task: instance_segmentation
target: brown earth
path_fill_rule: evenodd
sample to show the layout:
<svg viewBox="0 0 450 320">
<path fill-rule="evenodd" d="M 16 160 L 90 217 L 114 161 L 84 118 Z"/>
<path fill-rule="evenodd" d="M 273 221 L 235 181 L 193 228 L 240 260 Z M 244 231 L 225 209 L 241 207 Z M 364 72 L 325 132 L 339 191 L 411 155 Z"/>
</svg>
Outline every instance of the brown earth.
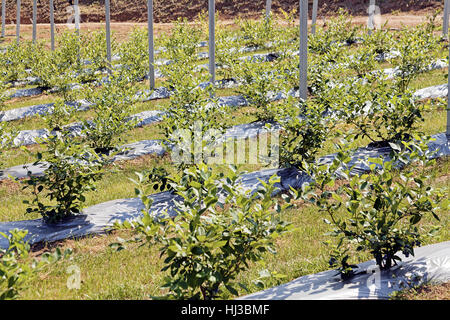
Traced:
<svg viewBox="0 0 450 320">
<path fill-rule="evenodd" d="M 407 290 L 403 292 L 400 292 L 393 298 L 399 300 L 450 300 L 450 283 L 446 283 L 438 285 L 424 285 L 418 288 Z"/>
<path fill-rule="evenodd" d="M 391 28 L 399 28 L 404 25 L 409 26 L 414 26 L 423 22 L 426 20 L 425 14 L 385 14 L 381 16 L 381 25 L 387 22 L 387 26 Z M 126 40 L 134 28 L 147 28 L 147 22 L 115 22 L 110 25 L 116 39 L 120 42 Z M 92 22 L 85 22 L 81 24 L 81 29 L 83 33 L 87 33 L 99 30 L 104 30 L 105 26 L 104 23 Z M 37 38 L 40 40 L 50 40 L 50 26 L 47 22 L 42 24 L 38 24 L 37 33 Z M 167 32 L 173 27 L 173 23 L 157 23 L 154 27 L 154 31 L 157 37 L 163 32 Z M 32 40 L 32 25 L 26 24 L 21 26 L 21 40 Z M 6 41 L 15 41 L 16 33 L 15 25 L 9 24 L 6 29 Z M 357 16 L 352 18 L 354 23 L 363 25 L 367 23 L 367 16 Z M 68 27 L 64 24 L 56 24 L 56 31 L 61 32 Z M 220 23 L 228 26 L 234 22 L 231 20 L 221 20 Z M 322 25 L 325 20 L 319 19 L 317 24 Z M 48 47 L 51 44 L 47 43 Z"/>
<path fill-rule="evenodd" d="M 182 16 L 192 20 L 203 10 L 208 10 L 208 0 L 154 0 L 155 23 L 171 22 Z M 443 1 L 439 0 L 376 0 L 377 4 L 381 9 L 381 14 L 404 14 L 421 15 L 443 8 Z M 216 8 L 222 19 L 233 19 L 238 16 L 256 18 L 265 8 L 266 0 L 216 0 Z M 147 0 L 111 0 L 111 19 L 115 22 L 145 22 L 147 18 Z M 363 16 L 367 14 L 368 0 L 319 0 L 319 16 L 332 15 L 336 13 L 339 8 L 344 8 L 354 15 Z M 92 22 L 104 22 L 104 0 L 80 0 L 81 23 Z M 55 0 L 55 19 L 57 23 L 65 23 L 71 15 L 70 6 L 74 0 Z M 49 23 L 49 0 L 38 0 L 38 23 Z M 273 10 L 278 13 L 281 9 L 289 11 L 298 7 L 298 0 L 273 0 Z M 21 11 L 21 23 L 30 24 L 32 15 L 32 0 L 22 0 Z M 7 24 L 16 23 L 16 0 L 7 0 Z"/>
</svg>

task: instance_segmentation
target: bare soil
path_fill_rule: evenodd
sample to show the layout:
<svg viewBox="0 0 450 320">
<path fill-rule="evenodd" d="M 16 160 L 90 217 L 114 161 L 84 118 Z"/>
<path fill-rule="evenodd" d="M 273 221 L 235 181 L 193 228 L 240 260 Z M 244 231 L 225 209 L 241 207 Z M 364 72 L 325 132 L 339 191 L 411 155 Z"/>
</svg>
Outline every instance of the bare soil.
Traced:
<svg viewBox="0 0 450 320">
<path fill-rule="evenodd" d="M 154 15 L 156 23 L 163 23 L 172 22 L 179 18 L 195 19 L 202 10 L 208 10 L 208 0 L 154 0 Z M 381 10 L 381 14 L 420 16 L 443 8 L 443 0 L 376 0 L 377 4 Z M 216 8 L 222 19 L 233 19 L 239 16 L 254 18 L 260 15 L 265 8 L 266 0 L 216 0 Z M 113 22 L 145 22 L 147 18 L 147 0 L 111 0 L 111 18 Z M 319 0 L 319 17 L 337 14 L 338 8 L 343 8 L 353 15 L 358 16 L 366 16 L 369 0 Z M 104 0 L 79 0 L 82 23 L 97 22 L 104 22 Z M 70 7 L 74 0 L 54 0 L 55 6 L 55 18 L 57 23 L 66 23 L 73 13 Z M 272 10 L 279 13 L 281 9 L 288 11 L 298 8 L 298 0 L 273 0 Z M 21 24 L 31 24 L 33 0 L 22 0 L 21 11 Z M 38 0 L 38 23 L 49 23 L 49 0 Z M 7 0 L 7 12 L 6 19 L 8 25 L 16 22 L 16 0 Z M 311 4 L 313 0 L 309 0 Z"/>
<path fill-rule="evenodd" d="M 395 299 L 402 300 L 450 300 L 450 283 L 445 283 L 438 285 L 425 285 L 418 288 L 409 290 L 399 293 Z"/>
<path fill-rule="evenodd" d="M 426 15 L 401 14 L 397 15 L 387 14 L 381 16 L 381 24 L 387 22 L 387 26 L 395 29 L 404 26 L 414 26 L 423 22 L 426 20 Z M 147 28 L 147 22 L 112 22 L 111 27 L 114 33 L 114 37 L 120 42 L 128 38 L 128 37 L 134 28 Z M 104 30 L 105 26 L 103 22 L 88 22 L 81 24 L 81 29 L 83 33 L 99 30 Z M 39 23 L 37 30 L 37 38 L 41 40 L 50 38 L 50 25 L 47 23 Z M 28 24 L 21 25 L 21 39 L 26 40 L 31 40 L 32 36 L 32 25 Z M 154 26 L 155 35 L 159 35 L 163 32 L 169 31 L 173 25 L 172 23 L 157 23 Z M 16 33 L 15 25 L 9 24 L 6 29 L 6 41 L 15 41 Z M 363 25 L 367 23 L 367 16 L 357 16 L 352 18 L 354 23 Z M 67 24 L 57 24 L 56 27 L 57 32 L 61 32 L 62 30 L 67 28 Z M 221 20 L 220 23 L 225 25 L 232 24 L 234 20 Z M 319 19 L 317 23 L 321 25 L 324 23 L 325 19 Z"/>
</svg>

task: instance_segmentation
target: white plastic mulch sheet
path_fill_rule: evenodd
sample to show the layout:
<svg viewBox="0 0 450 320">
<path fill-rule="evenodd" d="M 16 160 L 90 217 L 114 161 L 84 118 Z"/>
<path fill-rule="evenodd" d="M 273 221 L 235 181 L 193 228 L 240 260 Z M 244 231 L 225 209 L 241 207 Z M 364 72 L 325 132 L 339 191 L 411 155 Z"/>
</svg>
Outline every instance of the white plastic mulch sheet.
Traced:
<svg viewBox="0 0 450 320">
<path fill-rule="evenodd" d="M 247 138 L 267 130 L 266 125 L 263 121 L 236 126 L 229 129 L 223 138 L 228 138 L 231 136 L 239 138 Z M 43 114 L 52 110 L 53 104 L 28 107 L 6 111 L 2 116 L 1 121 L 9 121 L 15 118 L 21 118 L 29 115 L 35 112 Z M 20 131 L 14 141 L 15 146 L 29 145 L 36 144 L 39 139 L 45 139 L 49 133 L 47 129 L 38 129 L 36 130 L 26 130 Z M 448 85 L 439 85 L 420 90 L 415 93 L 415 97 L 420 100 L 421 99 L 442 97 L 447 95 Z M 162 111 L 145 111 L 132 116 L 140 120 L 137 126 L 144 126 L 161 120 Z M 226 96 L 218 98 L 218 105 L 226 105 L 232 107 L 240 107 L 249 104 L 243 96 Z M 19 165 L 8 169 L 0 170 L 0 180 L 6 179 L 10 174 L 14 177 L 21 178 L 26 177 L 27 171 L 23 169 L 23 165 Z M 150 98 L 157 98 L 158 95 L 170 95 L 169 91 L 165 89 L 161 91 L 158 89 L 151 94 Z M 80 125 L 75 123 L 67 126 L 76 134 L 79 133 L 81 128 Z M 91 105 L 85 101 L 80 101 L 78 108 L 82 110 L 88 109 Z M 31 165 L 27 165 L 34 174 L 42 174 L 42 168 L 35 167 Z M 152 150 L 153 149 L 136 150 L 141 155 L 156 153 Z M 276 100 L 283 99 L 287 95 L 279 93 L 271 96 L 271 99 Z M 272 132 L 280 129 L 278 124 L 273 124 Z M 145 93 L 137 93 L 136 99 L 142 99 Z M 288 95 L 296 96 L 298 92 L 292 91 Z M 145 150 L 149 150 L 151 153 L 145 153 Z M 224 83 L 221 85 L 230 85 Z M 144 141 L 143 144 L 149 144 Z"/>
<path fill-rule="evenodd" d="M 14 139 L 13 143 L 15 147 L 37 144 L 39 143 L 39 140 L 43 140 L 49 137 L 50 132 L 46 129 L 36 129 L 34 130 L 24 130 L 20 131 Z M 136 127 L 140 127 L 149 125 L 162 120 L 163 112 L 158 110 L 151 111 L 144 111 L 134 115 L 130 116 L 129 120 L 137 119 Z M 81 122 L 67 124 L 65 128 L 70 131 L 74 135 L 81 135 L 83 127 Z"/>
<path fill-rule="evenodd" d="M 42 219 L 2 223 L 0 225 L 0 232 L 6 232 L 15 228 L 28 230 L 27 240 L 32 244 L 42 242 L 51 242 L 71 238 L 75 238 L 93 234 L 97 234 L 104 233 L 106 227 L 113 225 L 114 221 L 124 221 L 128 219 L 135 219 L 139 217 L 143 208 L 142 202 L 136 197 L 131 199 L 124 199 L 114 200 L 90 207 L 84 210 L 82 215 L 73 216 L 62 223 L 52 224 L 45 224 Z M 155 195 L 154 209 L 159 212 L 169 207 L 173 198 L 171 194 L 167 192 Z M 5 248 L 9 246 L 8 241 L 4 238 L 0 236 L 0 247 Z"/>
<path fill-rule="evenodd" d="M 40 95 L 44 92 L 44 88 L 40 87 L 34 87 L 36 88 L 19 89 L 12 91 L 9 96 L 9 99 L 29 97 Z M 256 62 L 269 62 L 274 60 L 278 58 L 278 55 L 275 53 L 266 53 L 262 54 L 257 54 L 249 56 L 241 57 L 240 60 L 246 60 Z M 39 83 L 39 79 L 34 77 L 29 77 L 23 81 L 16 82 L 13 86 L 22 85 L 30 85 Z M 156 92 L 149 100 L 155 99 L 168 98 L 168 97 L 164 92 Z M 159 65 L 167 65 L 173 62 L 170 60 L 159 60 L 154 64 Z M 163 78 L 164 76 L 159 69 L 155 69 L 155 78 Z M 207 52 L 203 52 L 198 55 L 198 59 L 205 59 L 209 56 Z M 207 64 L 203 65 L 200 65 L 197 67 L 198 71 L 204 68 L 208 68 Z M 80 84 L 72 84 L 73 87 L 80 88 Z M 116 65 L 115 67 L 119 69 L 123 67 L 122 65 Z M 85 61 L 85 64 L 90 64 L 90 61 Z M 161 88 L 161 91 L 168 90 L 164 88 Z M 145 79 L 149 78 L 147 74 L 144 78 Z M 101 81 L 106 81 L 107 78 L 105 78 Z M 217 68 L 221 68 L 221 66 L 217 65 Z M 105 73 L 107 71 L 102 71 Z"/>
<path fill-rule="evenodd" d="M 291 282 L 240 298 L 242 300 L 338 300 L 361 299 L 388 299 L 393 292 L 405 289 L 423 283 L 444 283 L 450 281 L 450 241 L 414 249 L 416 255 L 407 257 L 399 253 L 402 261 L 390 270 L 382 271 L 378 269 L 374 260 L 359 264 L 355 276 L 351 279 L 343 281 L 335 270 L 327 271 L 301 277 Z"/>
<path fill-rule="evenodd" d="M 121 146 L 122 152 L 114 157 L 111 161 L 120 161 L 131 160 L 141 156 L 148 155 L 156 155 L 161 156 L 165 154 L 166 150 L 162 146 L 160 140 L 144 140 L 129 144 Z M 0 181 L 8 179 L 10 177 L 19 179 L 28 177 L 28 172 L 31 172 L 31 175 L 36 176 L 43 175 L 47 167 L 46 163 L 40 163 L 36 165 L 29 163 L 31 164 L 21 165 L 15 166 L 4 170 L 0 170 Z"/>
<path fill-rule="evenodd" d="M 25 107 L 6 111 L 2 117 L 0 117 L 0 121 L 10 121 L 22 119 L 26 117 L 34 116 L 40 114 L 44 114 L 52 110 L 53 104 L 47 104 Z M 136 98 L 140 98 L 143 102 L 158 99 L 165 99 L 170 97 L 170 91 L 166 88 L 162 87 L 150 92 L 147 90 L 136 95 Z M 240 60 L 246 60 L 256 62 L 264 62 L 276 60 L 278 57 L 278 53 L 266 53 L 264 54 L 257 54 L 249 56 L 241 57 Z M 39 95 L 43 93 L 43 89 L 38 87 L 37 88 L 21 89 L 15 91 L 9 98 L 18 98 Z M 441 69 L 447 67 L 446 61 L 440 59 L 435 61 L 428 66 L 429 70 Z M 394 68 L 374 71 L 384 73 L 387 78 L 392 78 L 398 75 L 399 73 L 398 69 Z M 234 79 L 233 83 L 219 83 L 222 81 L 218 81 L 216 85 L 219 87 L 227 88 L 236 86 L 236 82 Z M 398 55 L 397 51 L 391 54 L 389 53 L 384 56 L 380 56 L 380 62 Z M 199 65 L 197 69 L 208 68 L 207 64 L 203 65 Z M 157 70 L 157 77 L 163 77 L 163 75 Z M 204 87 L 210 83 L 203 83 L 198 86 Z M 159 64 L 167 64 L 171 62 L 167 60 Z M 73 84 L 73 87 L 80 88 L 79 84 Z M 298 55 L 298 52 L 294 52 L 293 55 Z M 32 81 L 37 81 L 33 77 Z M 107 81 L 106 77 L 103 81 Z"/>
<path fill-rule="evenodd" d="M 0 122 L 6 122 L 13 121 L 23 119 L 29 117 L 40 115 L 44 115 L 52 112 L 55 103 L 49 103 L 47 104 L 35 105 L 31 106 L 13 109 L 7 110 L 0 114 Z M 77 111 L 84 111 L 88 110 L 91 106 L 91 104 L 84 100 L 81 100 L 76 102 L 71 103 L 67 103 L 67 105 L 76 107 Z"/>
</svg>

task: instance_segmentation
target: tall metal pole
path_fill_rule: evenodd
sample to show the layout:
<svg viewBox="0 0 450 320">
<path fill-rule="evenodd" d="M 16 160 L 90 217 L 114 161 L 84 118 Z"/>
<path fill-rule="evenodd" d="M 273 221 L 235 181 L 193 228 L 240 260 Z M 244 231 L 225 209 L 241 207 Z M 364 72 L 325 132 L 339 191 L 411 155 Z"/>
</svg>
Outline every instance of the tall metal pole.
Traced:
<svg viewBox="0 0 450 320">
<path fill-rule="evenodd" d="M 77 34 L 79 34 L 80 28 L 80 15 L 79 4 L 79 0 L 74 0 L 75 16 L 75 27 Z"/>
<path fill-rule="evenodd" d="M 266 20 L 269 20 L 270 18 L 272 4 L 272 0 L 266 0 Z"/>
<path fill-rule="evenodd" d="M 80 17 L 79 2 L 78 0 L 74 0 L 75 16 L 75 25 L 76 33 L 78 37 L 78 40 L 80 40 Z M 78 41 L 78 45 L 77 60 L 79 64 L 81 60 L 81 54 L 80 41 Z"/>
<path fill-rule="evenodd" d="M 449 0 L 445 0 L 444 8 L 443 25 L 443 36 L 446 37 L 447 37 L 449 25 L 449 16 L 450 12 L 449 11 L 450 7 L 450 3 Z"/>
<path fill-rule="evenodd" d="M 314 0 L 313 2 L 312 19 L 312 26 L 311 33 L 314 34 L 316 33 L 316 27 L 318 11 L 318 0 Z"/>
<path fill-rule="evenodd" d="M 299 12 L 300 14 L 300 48 L 299 53 L 300 59 L 299 70 L 300 74 L 299 81 L 300 79 L 299 88 L 299 96 L 301 100 L 306 101 L 307 99 L 307 69 L 308 35 L 308 0 L 299 0 L 299 4 L 300 8 Z"/>
<path fill-rule="evenodd" d="M 32 39 L 33 43 L 35 43 L 37 38 L 37 0 L 33 0 L 33 7 L 32 18 L 33 22 Z"/>
<path fill-rule="evenodd" d="M 17 0 L 16 7 L 16 41 L 18 45 L 20 42 L 20 14 L 21 4 L 21 0 Z"/>
<path fill-rule="evenodd" d="M 370 36 L 374 27 L 374 21 L 375 7 L 376 3 L 375 0 L 370 0 L 369 7 L 369 31 L 368 31 Z"/>
<path fill-rule="evenodd" d="M 55 49 L 55 33 L 54 14 L 54 0 L 50 0 L 50 24 L 51 30 L 50 28 L 51 38 L 51 50 L 54 51 Z"/>
<path fill-rule="evenodd" d="M 5 37 L 5 33 L 6 25 L 5 27 L 6 21 L 6 0 L 2 0 L 2 24 L 1 37 Z"/>
<path fill-rule="evenodd" d="M 106 36 L 107 54 L 108 68 L 108 72 L 111 73 L 111 66 L 112 68 L 111 59 L 111 43 L 110 16 L 110 0 L 105 0 L 105 14 L 106 32 Z"/>
<path fill-rule="evenodd" d="M 214 84 L 215 82 L 215 68 L 216 70 L 215 63 L 215 0 L 209 0 L 209 70 L 211 78 L 211 83 Z"/>
<path fill-rule="evenodd" d="M 148 0 L 148 33 L 149 55 L 149 74 L 150 90 L 154 89 L 155 87 L 155 78 L 154 57 L 154 40 L 153 19 L 153 0 Z"/>
</svg>

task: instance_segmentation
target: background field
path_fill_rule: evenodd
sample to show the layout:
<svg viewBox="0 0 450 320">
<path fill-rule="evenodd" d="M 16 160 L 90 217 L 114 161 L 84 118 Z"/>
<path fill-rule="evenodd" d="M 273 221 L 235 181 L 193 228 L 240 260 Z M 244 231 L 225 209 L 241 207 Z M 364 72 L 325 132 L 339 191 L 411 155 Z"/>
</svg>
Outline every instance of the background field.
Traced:
<svg viewBox="0 0 450 320">
<path fill-rule="evenodd" d="M 180 17 L 194 18 L 203 10 L 207 10 L 208 0 L 154 0 L 155 22 L 160 23 L 172 22 Z M 381 9 L 381 13 L 393 15 L 402 14 L 420 15 L 443 8 L 443 1 L 437 0 L 377 0 L 377 4 Z M 216 0 L 216 8 L 222 19 L 232 19 L 238 16 L 255 17 L 265 8 L 266 0 Z M 145 22 L 147 18 L 147 0 L 111 0 L 111 18 L 113 22 Z M 345 8 L 353 15 L 364 16 L 367 12 L 368 0 L 319 0 L 319 16 L 336 14 L 338 8 Z M 79 0 L 82 22 L 99 22 L 104 21 L 104 0 Z M 65 9 L 72 4 L 73 0 L 55 0 L 55 18 L 57 23 L 65 23 L 69 15 Z M 273 10 L 278 13 L 281 9 L 289 11 L 298 7 L 298 0 L 273 0 Z M 38 0 L 38 23 L 49 23 L 49 1 Z M 23 24 L 31 23 L 33 0 L 22 0 L 21 19 Z M 16 15 L 16 0 L 7 0 L 7 23 L 15 23 Z"/>
</svg>

